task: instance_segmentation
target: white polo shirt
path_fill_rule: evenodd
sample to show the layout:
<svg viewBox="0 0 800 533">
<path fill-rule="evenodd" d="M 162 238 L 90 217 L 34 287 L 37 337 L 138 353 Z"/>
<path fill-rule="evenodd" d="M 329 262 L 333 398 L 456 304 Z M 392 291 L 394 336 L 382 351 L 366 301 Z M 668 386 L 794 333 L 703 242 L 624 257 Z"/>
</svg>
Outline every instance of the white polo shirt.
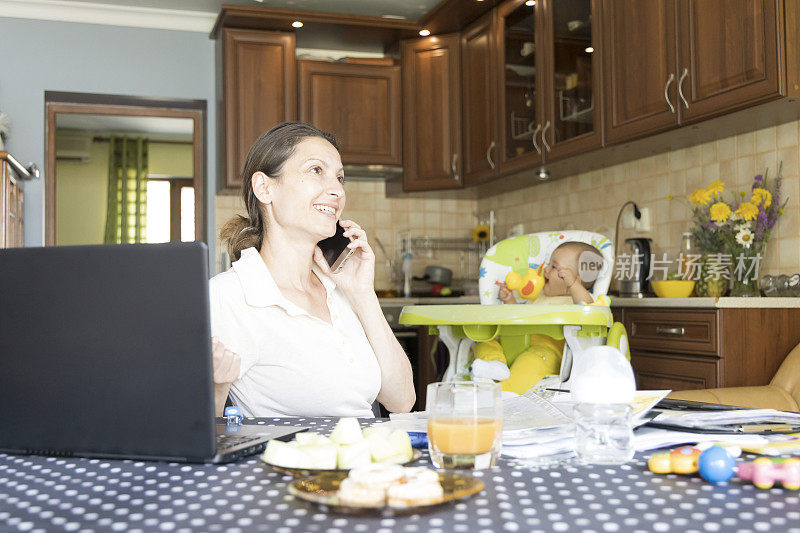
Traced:
<svg viewBox="0 0 800 533">
<path fill-rule="evenodd" d="M 245 416 L 271 417 L 292 416 L 347 416 L 372 417 L 371 405 L 379 391 L 381 383 L 380 369 L 375 355 L 358 318 L 346 297 L 333 281 L 314 266 L 313 270 L 325 288 L 332 325 L 315 317 L 283 296 L 256 248 L 247 248 L 228 271 L 219 274 L 210 280 L 210 292 L 212 333 L 230 350 L 239 354 L 242 360 L 239 378 L 232 384 L 231 394 L 234 404 L 241 407 Z"/>
</svg>

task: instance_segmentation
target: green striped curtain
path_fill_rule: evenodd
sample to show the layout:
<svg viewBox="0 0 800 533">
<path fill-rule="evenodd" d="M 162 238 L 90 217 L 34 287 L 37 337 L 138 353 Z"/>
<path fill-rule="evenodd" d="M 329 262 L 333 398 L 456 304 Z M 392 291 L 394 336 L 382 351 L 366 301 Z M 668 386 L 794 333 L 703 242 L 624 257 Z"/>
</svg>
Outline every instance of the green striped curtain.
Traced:
<svg viewBox="0 0 800 533">
<path fill-rule="evenodd" d="M 148 151 L 146 139 L 138 138 L 116 137 L 112 136 L 110 140 L 108 195 L 107 215 L 104 242 L 108 244 L 135 243 L 146 242 L 146 226 L 147 204 L 146 198 L 148 167 Z"/>
</svg>

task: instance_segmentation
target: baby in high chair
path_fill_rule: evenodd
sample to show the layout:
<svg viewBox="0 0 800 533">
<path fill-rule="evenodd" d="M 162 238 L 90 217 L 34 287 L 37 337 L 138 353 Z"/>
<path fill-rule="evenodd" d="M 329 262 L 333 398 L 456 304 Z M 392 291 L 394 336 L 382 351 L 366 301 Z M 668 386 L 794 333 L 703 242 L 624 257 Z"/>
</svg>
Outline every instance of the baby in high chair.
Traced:
<svg viewBox="0 0 800 533">
<path fill-rule="evenodd" d="M 500 382 L 502 390 L 522 394 L 528 390 L 545 376 L 559 373 L 565 339 L 556 340 L 547 335 L 539 334 L 531 334 L 529 347 L 514 357 L 506 357 L 498 340 L 476 343 L 474 350 L 475 359 L 472 364 L 472 373 L 474 377 L 489 378 Z M 579 274 L 579 259 L 582 253 L 589 252 L 595 253 L 598 259 L 603 260 L 595 247 L 582 242 L 565 242 L 557 247 L 551 254 L 549 263 L 542 270 L 544 285 L 538 297 L 522 302 L 537 304 L 593 304 L 594 300 L 590 292 L 595 281 L 584 283 Z M 498 298 L 505 304 L 516 304 L 517 300 L 513 292 L 504 283 L 499 287 Z"/>
</svg>

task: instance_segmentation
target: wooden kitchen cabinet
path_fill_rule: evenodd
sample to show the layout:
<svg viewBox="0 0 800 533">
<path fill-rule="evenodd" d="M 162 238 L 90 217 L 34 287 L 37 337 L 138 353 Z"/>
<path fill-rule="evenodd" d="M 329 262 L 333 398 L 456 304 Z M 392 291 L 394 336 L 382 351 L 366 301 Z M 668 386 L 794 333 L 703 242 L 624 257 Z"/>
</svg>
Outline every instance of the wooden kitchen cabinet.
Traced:
<svg viewBox="0 0 800 533">
<path fill-rule="evenodd" d="M 780 0 L 678 0 L 679 63 L 677 73 L 682 122 L 708 117 L 781 96 L 779 77 L 779 28 L 782 24 L 780 15 L 782 4 Z"/>
<path fill-rule="evenodd" d="M 800 308 L 678 308 L 626 307 L 613 309 L 615 319 L 624 324 L 629 336 L 631 360 L 639 389 L 661 389 L 684 390 L 739 386 L 767 385 L 785 357 L 800 341 Z"/>
<path fill-rule="evenodd" d="M 620 142 L 666 130 L 682 124 L 744 108 L 783 95 L 779 73 L 783 70 L 779 30 L 782 26 L 782 0 L 756 0 L 749 2 L 734 0 L 654 0 L 646 2 L 635 0 L 608 0 L 603 3 L 602 18 L 605 54 L 606 112 L 606 137 L 609 143 Z"/>
<path fill-rule="evenodd" d="M 511 0 L 498 7 L 497 20 L 498 64 L 502 69 L 499 88 L 500 171 L 506 173 L 533 167 L 602 146 L 600 49 L 599 32 L 596 22 L 600 13 L 599 2 L 591 0 L 543 0 L 532 6 L 521 0 Z"/>
<path fill-rule="evenodd" d="M 464 134 L 465 185 L 487 181 L 498 176 L 536 167 L 544 163 L 602 146 L 601 80 L 599 31 L 594 22 L 599 19 L 599 3 L 592 0 L 543 0 L 532 5 L 524 0 L 508 0 L 464 31 L 462 38 L 462 67 Z"/>
<path fill-rule="evenodd" d="M 401 83 L 400 66 L 393 66 L 314 61 L 298 61 L 299 79 L 299 116 L 301 121 L 310 123 L 321 130 L 334 133 L 340 144 L 340 153 L 344 164 L 375 164 L 398 165 L 402 164 Z"/>
<path fill-rule="evenodd" d="M 24 194 L 17 177 L 9 161 L 7 152 L 0 151 L 0 248 L 24 247 Z"/>
<path fill-rule="evenodd" d="M 544 70 L 545 55 L 542 51 L 544 44 L 542 15 L 543 4 L 529 6 L 523 1 L 512 0 L 504 3 L 497 8 L 494 31 L 496 43 L 494 77 L 497 83 L 498 107 L 497 118 L 498 144 L 497 157 L 501 171 L 521 169 L 538 165 L 543 162 L 544 147 L 539 141 L 544 124 L 543 95 L 546 85 L 541 74 Z"/>
<path fill-rule="evenodd" d="M 674 127 L 678 124 L 676 77 L 677 62 L 675 0 L 651 0 L 644 2 L 636 0 L 605 0 L 603 4 L 602 21 L 603 31 L 606 137 L 609 143 L 622 141 Z"/>
<path fill-rule="evenodd" d="M 464 30 L 461 39 L 461 69 L 463 144 L 464 174 L 463 179 L 464 185 L 471 185 L 487 181 L 496 177 L 498 156 L 497 129 L 497 77 L 495 21 L 498 14 L 493 10 Z"/>
<path fill-rule="evenodd" d="M 537 71 L 542 73 L 539 77 L 541 90 L 541 131 L 538 144 L 542 151 L 545 162 L 550 162 L 575 154 L 601 147 L 603 143 L 602 104 L 601 33 L 599 25 L 601 10 L 599 0 L 544 0 L 538 3 L 538 18 L 541 22 L 537 35 L 540 50 L 537 54 Z"/>
<path fill-rule="evenodd" d="M 260 135 L 281 122 L 295 120 L 297 115 L 295 41 L 294 34 L 288 33 L 226 28 L 222 28 L 222 84 L 224 115 L 223 121 L 224 137 L 224 185 L 229 188 L 239 188 L 246 156 L 252 144 Z"/>
<path fill-rule="evenodd" d="M 459 77 L 460 43 L 458 34 L 451 34 L 438 37 L 403 41 L 401 47 L 403 70 L 403 188 L 407 191 L 419 191 L 457 188 L 462 186 L 462 151 L 461 98 Z"/>
</svg>

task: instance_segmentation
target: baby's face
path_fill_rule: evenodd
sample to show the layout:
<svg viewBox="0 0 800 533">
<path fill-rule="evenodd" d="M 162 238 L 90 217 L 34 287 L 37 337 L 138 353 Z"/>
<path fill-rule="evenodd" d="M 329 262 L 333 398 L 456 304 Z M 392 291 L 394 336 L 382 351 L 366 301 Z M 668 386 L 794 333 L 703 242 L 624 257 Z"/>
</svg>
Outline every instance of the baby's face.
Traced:
<svg viewBox="0 0 800 533">
<path fill-rule="evenodd" d="M 543 274 L 545 278 L 545 284 L 542 292 L 547 296 L 563 296 L 569 294 L 568 288 L 564 280 L 559 277 L 558 270 L 564 268 L 570 269 L 576 274 L 577 258 L 576 253 L 568 249 L 561 248 L 554 251 L 550 258 L 550 262 L 543 270 Z"/>
</svg>

